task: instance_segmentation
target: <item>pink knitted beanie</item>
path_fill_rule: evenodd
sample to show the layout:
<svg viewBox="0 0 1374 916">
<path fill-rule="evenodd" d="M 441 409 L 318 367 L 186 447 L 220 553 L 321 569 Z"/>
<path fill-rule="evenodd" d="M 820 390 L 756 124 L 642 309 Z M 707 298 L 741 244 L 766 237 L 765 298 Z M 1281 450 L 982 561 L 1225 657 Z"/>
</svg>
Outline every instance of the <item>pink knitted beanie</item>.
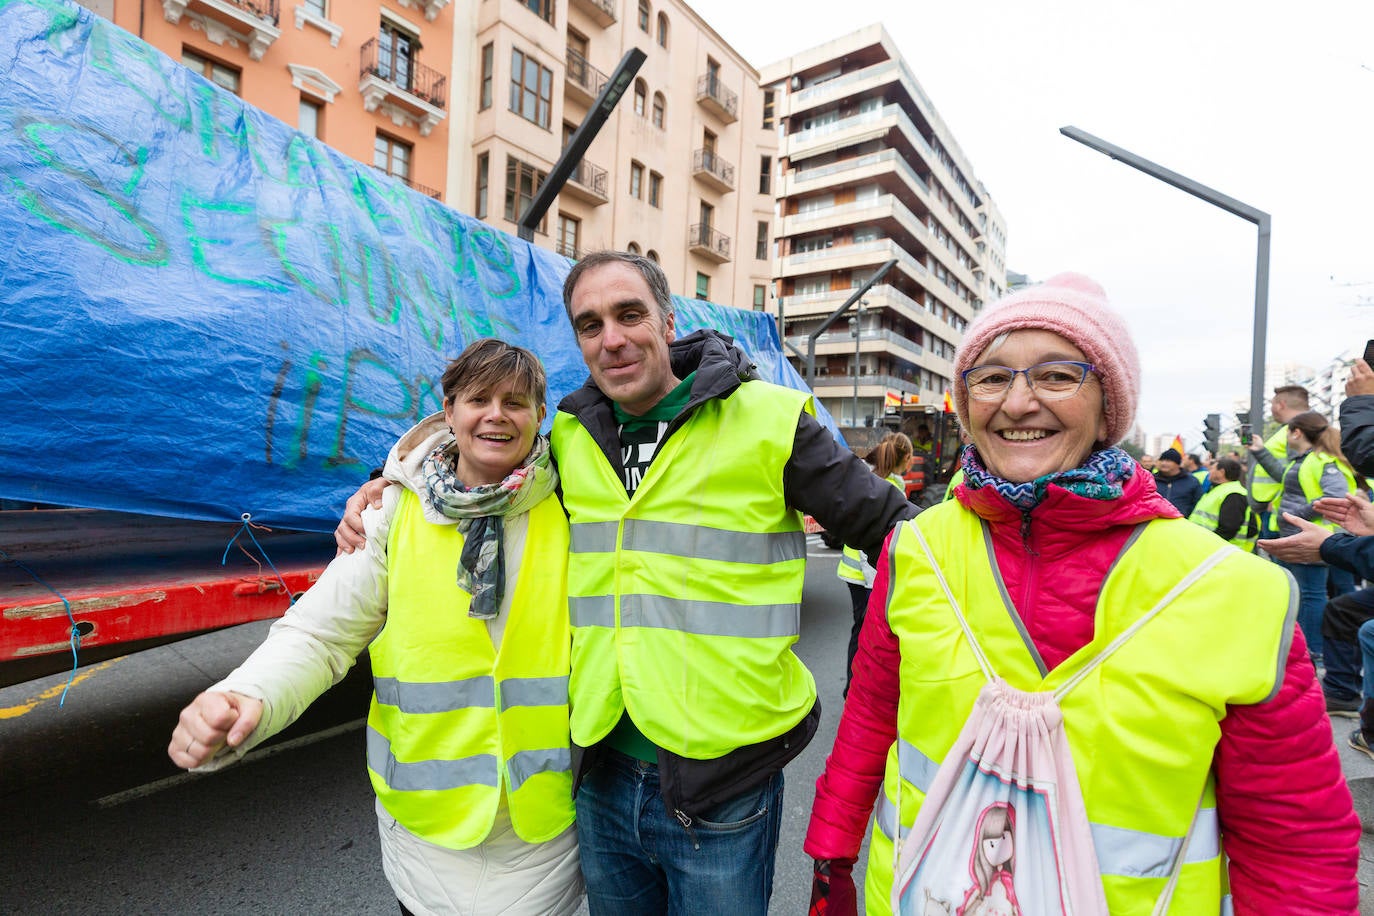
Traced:
<svg viewBox="0 0 1374 916">
<path fill-rule="evenodd" d="M 1034 286 L 1022 289 L 989 306 L 969 327 L 955 355 L 953 399 L 961 425 L 968 430 L 968 397 L 961 373 L 974 366 L 991 342 L 1002 334 L 1021 329 L 1039 329 L 1056 333 L 1077 346 L 1095 367 L 1104 392 L 1104 409 L 1108 444 L 1117 444 L 1130 430 L 1137 410 L 1141 378 L 1139 359 L 1129 330 L 1122 317 L 1108 307 L 1105 291 L 1092 279 L 1077 273 L 1062 273 Z"/>
</svg>

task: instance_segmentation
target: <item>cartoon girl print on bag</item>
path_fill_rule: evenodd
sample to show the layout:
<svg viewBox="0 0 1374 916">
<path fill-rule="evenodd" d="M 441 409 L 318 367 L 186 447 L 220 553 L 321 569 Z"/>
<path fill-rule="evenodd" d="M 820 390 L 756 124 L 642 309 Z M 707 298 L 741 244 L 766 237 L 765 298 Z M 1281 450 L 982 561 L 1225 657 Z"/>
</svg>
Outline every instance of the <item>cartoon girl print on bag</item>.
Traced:
<svg viewBox="0 0 1374 916">
<path fill-rule="evenodd" d="M 1000 802 L 990 805 L 981 812 L 974 832 L 975 844 L 970 856 L 969 871 L 974 884 L 966 892 L 963 903 L 957 911 L 957 916 L 1021 916 L 1013 884 L 1015 865 L 1014 833 L 1015 829 L 1015 808 L 1009 803 Z"/>
</svg>

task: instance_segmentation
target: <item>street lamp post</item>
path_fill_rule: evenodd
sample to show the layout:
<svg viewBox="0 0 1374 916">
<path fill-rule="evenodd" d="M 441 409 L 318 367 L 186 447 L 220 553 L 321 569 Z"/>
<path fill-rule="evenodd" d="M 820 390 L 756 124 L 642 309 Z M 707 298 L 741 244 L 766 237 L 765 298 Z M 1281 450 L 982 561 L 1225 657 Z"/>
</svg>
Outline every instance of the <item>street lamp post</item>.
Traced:
<svg viewBox="0 0 1374 916">
<path fill-rule="evenodd" d="M 852 414 L 854 426 L 859 427 L 858 401 L 859 387 L 859 364 L 861 356 L 860 348 L 861 344 L 861 323 L 866 311 L 867 299 L 861 299 L 856 309 L 855 316 L 849 319 L 851 335 L 855 338 L 855 356 L 853 368 L 854 377 Z"/>
<path fill-rule="evenodd" d="M 1263 380 L 1266 343 L 1271 217 L 1266 213 L 1072 126 L 1060 128 L 1061 134 L 1257 225 L 1258 235 L 1250 403 L 1250 417 L 1255 429 L 1262 429 L 1264 412 Z"/>
</svg>

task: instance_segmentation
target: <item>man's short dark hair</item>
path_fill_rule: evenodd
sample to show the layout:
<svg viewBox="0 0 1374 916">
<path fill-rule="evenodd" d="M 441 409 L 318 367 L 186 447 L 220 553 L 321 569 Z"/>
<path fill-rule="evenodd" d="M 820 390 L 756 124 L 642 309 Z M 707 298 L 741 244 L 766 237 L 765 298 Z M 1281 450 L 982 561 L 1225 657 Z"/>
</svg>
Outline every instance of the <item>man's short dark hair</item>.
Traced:
<svg viewBox="0 0 1374 916">
<path fill-rule="evenodd" d="M 1236 481 L 1240 480 L 1242 473 L 1242 468 L 1239 461 L 1229 457 L 1222 457 L 1216 461 L 1216 468 L 1221 471 L 1227 481 Z"/>
<path fill-rule="evenodd" d="M 570 320 L 572 319 L 572 308 L 571 303 L 574 290 L 582 275 L 590 270 L 607 264 L 622 263 L 632 267 L 643 276 L 665 321 L 674 314 L 674 305 L 666 276 L 659 264 L 648 258 L 627 252 L 611 250 L 603 250 L 587 254 L 575 264 L 565 279 L 563 287 L 563 301 Z"/>
<path fill-rule="evenodd" d="M 1285 385 L 1274 388 L 1274 396 L 1291 408 L 1306 410 L 1309 406 L 1309 394 L 1306 388 L 1300 385 Z"/>
</svg>

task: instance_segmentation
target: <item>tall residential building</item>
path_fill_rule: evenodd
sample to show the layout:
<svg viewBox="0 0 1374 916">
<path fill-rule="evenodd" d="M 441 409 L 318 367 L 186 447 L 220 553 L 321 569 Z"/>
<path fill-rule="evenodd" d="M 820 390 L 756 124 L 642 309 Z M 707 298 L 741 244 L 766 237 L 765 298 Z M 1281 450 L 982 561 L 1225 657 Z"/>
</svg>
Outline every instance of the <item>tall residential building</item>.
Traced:
<svg viewBox="0 0 1374 916">
<path fill-rule="evenodd" d="M 446 200 L 450 117 L 450 71 L 454 58 L 453 8 L 447 0 L 88 0 L 80 3 L 248 102 L 352 158 L 370 164 L 430 196 Z"/>
<path fill-rule="evenodd" d="M 674 293 L 742 307 L 764 308 L 771 275 L 770 230 L 776 145 L 757 72 L 684 3 L 672 0 L 487 0 L 459 4 L 454 42 L 454 112 L 466 112 L 453 130 L 448 173 L 452 204 L 514 235 L 519 217 L 625 53 L 636 46 L 648 57 L 535 234 L 535 243 L 574 258 L 591 249 L 616 248 L 640 252 L 662 264 Z"/>
<path fill-rule="evenodd" d="M 966 327 L 984 303 L 1002 296 L 1007 286 L 1005 221 L 884 27 L 873 25 L 763 68 L 761 82 L 775 92 L 775 109 L 781 126 L 777 240 L 781 248 L 774 269 L 787 340 L 805 353 L 808 334 L 891 259 L 897 262 L 864 296 L 857 341 L 843 320 L 817 338 L 815 392 L 843 426 L 875 423 L 889 394 L 935 406 L 950 386 L 954 352 Z M 804 375 L 805 361 L 792 357 Z"/>
</svg>

